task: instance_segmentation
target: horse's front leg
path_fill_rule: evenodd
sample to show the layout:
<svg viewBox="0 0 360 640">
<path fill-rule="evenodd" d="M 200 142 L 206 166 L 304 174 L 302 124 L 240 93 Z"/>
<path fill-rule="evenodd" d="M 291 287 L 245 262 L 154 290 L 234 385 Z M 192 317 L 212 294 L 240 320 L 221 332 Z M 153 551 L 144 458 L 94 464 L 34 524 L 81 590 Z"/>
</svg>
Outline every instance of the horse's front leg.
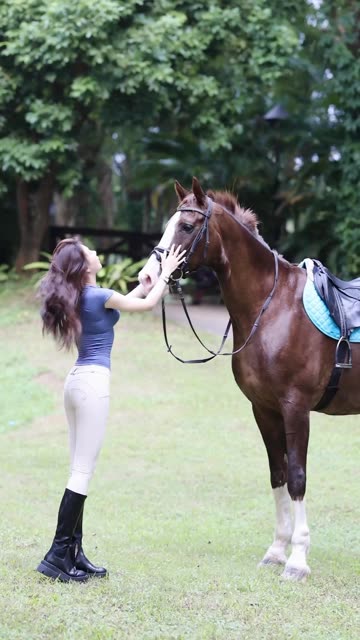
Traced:
<svg viewBox="0 0 360 640">
<path fill-rule="evenodd" d="M 288 467 L 288 490 L 294 506 L 294 527 L 291 540 L 292 551 L 282 574 L 284 578 L 299 581 L 305 580 L 311 572 L 307 562 L 307 557 L 310 546 L 310 536 L 307 522 L 305 506 L 306 476 L 306 465 L 309 434 L 309 412 L 299 409 L 295 409 L 291 404 L 291 409 L 285 411 L 284 419 L 287 447 Z"/>
<path fill-rule="evenodd" d="M 291 540 L 292 532 L 291 502 L 287 487 L 287 468 L 286 441 L 282 416 L 279 414 L 253 405 L 253 409 L 254 415 L 262 435 L 268 455 L 270 471 L 270 479 L 275 502 L 276 514 L 276 522 L 273 542 L 267 550 L 259 566 L 286 564 L 287 560 L 286 552 Z"/>
<path fill-rule="evenodd" d="M 287 557 L 286 552 L 291 540 L 292 529 L 291 502 L 286 483 L 284 485 L 273 489 L 273 494 L 275 503 L 276 515 L 276 522 L 273 542 L 268 549 L 260 565 L 275 564 L 280 564 L 285 565 L 287 561 Z"/>
</svg>

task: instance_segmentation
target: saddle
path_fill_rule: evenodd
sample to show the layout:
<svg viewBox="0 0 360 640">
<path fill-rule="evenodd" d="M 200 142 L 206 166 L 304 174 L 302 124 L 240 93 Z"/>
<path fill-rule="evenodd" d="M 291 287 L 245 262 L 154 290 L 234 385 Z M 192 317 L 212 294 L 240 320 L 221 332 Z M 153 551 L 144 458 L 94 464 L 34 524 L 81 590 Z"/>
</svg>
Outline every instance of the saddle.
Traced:
<svg viewBox="0 0 360 640">
<path fill-rule="evenodd" d="M 337 345 L 335 359 L 335 368 L 351 368 L 352 364 L 351 353 L 351 347 L 349 341 L 351 330 L 360 326 L 360 277 L 350 281 L 345 281 L 338 278 L 333 274 L 317 260 L 313 260 L 314 268 L 313 267 L 314 285 L 319 295 L 323 300 L 328 308 L 331 316 L 340 329 L 341 336 Z"/>
</svg>

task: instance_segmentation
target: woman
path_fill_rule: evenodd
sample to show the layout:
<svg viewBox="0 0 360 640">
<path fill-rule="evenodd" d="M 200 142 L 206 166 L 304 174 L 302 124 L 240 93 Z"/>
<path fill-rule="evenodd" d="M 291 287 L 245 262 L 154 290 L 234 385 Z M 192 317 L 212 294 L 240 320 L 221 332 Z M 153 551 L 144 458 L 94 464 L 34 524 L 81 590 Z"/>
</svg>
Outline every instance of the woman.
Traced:
<svg viewBox="0 0 360 640">
<path fill-rule="evenodd" d="M 42 303 L 41 315 L 43 322 L 43 333 L 50 333 L 61 347 L 69 349 L 75 344 L 78 350 L 78 357 L 65 382 L 64 393 L 65 410 L 69 427 L 70 463 L 70 477 L 60 504 L 56 532 L 51 547 L 37 568 L 41 574 L 64 581 L 86 581 L 90 576 L 103 577 L 107 574 L 106 569 L 93 565 L 85 556 L 82 547 L 82 527 L 84 503 L 87 495 L 89 482 L 93 474 L 104 436 L 109 406 L 110 358 L 114 335 L 114 327 L 120 316 L 120 311 L 144 311 L 152 309 L 162 297 L 168 284 L 170 275 L 183 261 L 185 252 L 173 246 L 168 255 L 162 257 L 162 276 L 147 296 L 141 284 L 125 296 L 112 290 L 96 287 L 96 274 L 101 268 L 101 263 L 96 253 L 75 239 L 66 239 L 59 242 L 53 254 L 50 270 L 41 283 L 40 292 Z"/>
</svg>

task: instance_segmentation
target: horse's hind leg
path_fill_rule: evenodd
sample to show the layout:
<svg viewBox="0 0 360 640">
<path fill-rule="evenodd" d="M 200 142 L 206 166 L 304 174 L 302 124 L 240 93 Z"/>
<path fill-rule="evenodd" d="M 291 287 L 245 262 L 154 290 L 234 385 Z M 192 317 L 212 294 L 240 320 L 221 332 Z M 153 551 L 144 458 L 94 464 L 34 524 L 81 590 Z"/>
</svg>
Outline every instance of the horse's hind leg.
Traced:
<svg viewBox="0 0 360 640">
<path fill-rule="evenodd" d="M 291 541 L 292 547 L 292 552 L 286 564 L 283 574 L 283 578 L 294 580 L 305 580 L 310 573 L 310 569 L 306 562 L 310 544 L 309 528 L 307 522 L 304 497 L 306 488 L 306 464 L 309 433 L 309 413 L 302 410 L 295 410 L 292 404 L 287 416 L 284 416 L 286 436 L 288 461 L 288 490 L 294 506 L 294 528 Z"/>
<path fill-rule="evenodd" d="M 287 487 L 287 470 L 286 441 L 282 416 L 276 413 L 265 411 L 253 405 L 254 415 L 262 435 L 267 451 L 269 462 L 271 483 L 275 502 L 276 514 L 276 523 L 273 543 L 269 547 L 259 566 L 286 564 L 287 560 L 286 551 L 291 539 L 292 533 L 291 502 Z"/>
</svg>

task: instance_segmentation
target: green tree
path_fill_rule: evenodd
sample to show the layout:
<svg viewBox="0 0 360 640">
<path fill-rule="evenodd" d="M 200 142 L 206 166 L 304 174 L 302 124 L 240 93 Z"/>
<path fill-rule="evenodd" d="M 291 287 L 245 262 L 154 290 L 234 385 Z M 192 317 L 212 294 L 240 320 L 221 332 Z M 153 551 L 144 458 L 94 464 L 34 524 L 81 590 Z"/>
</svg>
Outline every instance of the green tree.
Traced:
<svg viewBox="0 0 360 640">
<path fill-rule="evenodd" d="M 333 183 L 335 198 L 335 208 L 337 216 L 336 231 L 340 240 L 340 249 L 339 264 L 343 271 L 354 275 L 360 272 L 360 129 L 360 4 L 353 0 L 340 0 L 336 2 L 322 4 L 320 16 L 327 26 L 323 29 L 319 45 L 329 72 L 326 95 L 338 134 L 337 147 L 339 154 L 339 169 L 337 173 L 337 181 Z"/>
<path fill-rule="evenodd" d="M 358 186 L 360 178 L 360 139 L 359 135 L 360 119 L 360 67 L 359 56 L 360 34 L 359 28 L 360 8 L 357 2 L 350 0 L 309 3 L 302 30 L 298 24 L 302 37 L 301 55 L 295 61 L 293 80 L 291 86 L 278 85 L 281 94 L 290 96 L 294 129 L 288 141 L 286 164 L 284 174 L 285 196 L 290 196 L 287 221 L 291 223 L 292 233 L 287 233 L 282 242 L 282 248 L 297 258 L 305 256 L 302 247 L 307 246 L 308 254 L 326 261 L 333 270 L 345 277 L 357 275 L 360 270 L 360 199 Z M 291 162 L 291 152 L 295 162 Z"/>
<path fill-rule="evenodd" d="M 156 126 L 171 116 L 177 130 L 190 127 L 209 154 L 221 149 L 230 149 L 235 137 L 241 135 L 246 115 L 284 72 L 288 58 L 298 50 L 298 38 L 294 26 L 285 14 L 292 3 L 280 3 L 271 8 L 265 0 L 253 4 L 250 0 L 223 2 L 160 0 L 149 2 L 142 0 L 99 0 L 95 3 L 90 0 L 4 0 L 0 9 L 0 28 L 3 44 L 0 55 L 0 157 L 3 170 L 16 178 L 20 235 L 21 241 L 16 266 L 35 260 L 48 223 L 50 205 L 56 188 L 65 196 L 72 196 L 101 152 L 107 130 Z"/>
<path fill-rule="evenodd" d="M 127 3 L 129 10 L 110 0 L 100 0 L 96 3 L 80 0 L 76 3 L 53 0 L 46 2 L 35 0 L 4 1 L 0 9 L 0 29 L 2 33 L 0 103 L 0 157 L 3 170 L 15 176 L 17 188 L 17 201 L 20 236 L 20 247 L 17 259 L 17 269 L 36 259 L 48 224 L 49 212 L 56 186 L 70 194 L 81 180 L 82 169 L 88 158 L 81 151 L 82 142 L 86 139 L 86 148 L 97 145 L 101 127 L 98 117 L 102 104 L 109 94 L 106 81 L 102 78 L 101 67 L 104 57 L 109 57 L 109 46 L 106 40 L 109 27 L 118 21 L 122 13 L 131 12 L 133 3 Z M 89 135 L 91 139 L 91 146 L 87 139 Z"/>
</svg>

